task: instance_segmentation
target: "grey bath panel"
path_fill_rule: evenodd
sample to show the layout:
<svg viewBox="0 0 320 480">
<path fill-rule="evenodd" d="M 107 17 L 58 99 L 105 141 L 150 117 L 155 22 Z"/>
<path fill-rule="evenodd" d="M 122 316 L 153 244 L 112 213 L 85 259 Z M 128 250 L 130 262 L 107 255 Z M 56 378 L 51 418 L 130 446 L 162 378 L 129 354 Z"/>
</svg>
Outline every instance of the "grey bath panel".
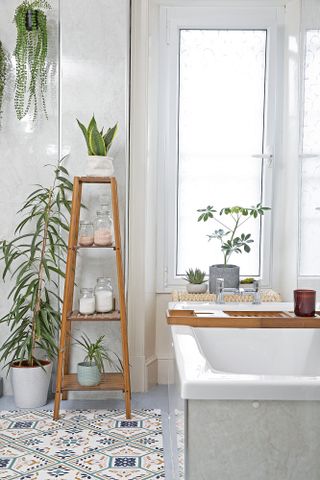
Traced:
<svg viewBox="0 0 320 480">
<path fill-rule="evenodd" d="M 320 480 L 320 402 L 296 401 L 262 401 L 258 402 L 244 401 L 196 401 L 189 401 L 188 424 L 188 480 Z"/>
</svg>

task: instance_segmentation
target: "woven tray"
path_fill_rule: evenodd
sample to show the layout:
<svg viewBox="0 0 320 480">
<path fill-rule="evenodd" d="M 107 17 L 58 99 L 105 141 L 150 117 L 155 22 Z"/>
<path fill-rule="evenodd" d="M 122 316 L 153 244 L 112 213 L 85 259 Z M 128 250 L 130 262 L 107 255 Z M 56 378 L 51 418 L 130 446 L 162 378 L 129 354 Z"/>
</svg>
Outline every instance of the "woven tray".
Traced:
<svg viewBox="0 0 320 480">
<path fill-rule="evenodd" d="M 184 291 L 172 291 L 172 300 L 176 302 L 183 301 L 197 301 L 202 302 L 206 301 L 215 302 L 216 300 L 216 294 L 204 293 L 206 294 L 190 294 Z M 270 289 L 261 290 L 261 302 L 281 302 L 282 300 L 281 296 L 276 292 Z M 253 295 L 248 293 L 243 295 L 225 295 L 224 298 L 225 302 L 244 303 L 253 301 Z"/>
</svg>

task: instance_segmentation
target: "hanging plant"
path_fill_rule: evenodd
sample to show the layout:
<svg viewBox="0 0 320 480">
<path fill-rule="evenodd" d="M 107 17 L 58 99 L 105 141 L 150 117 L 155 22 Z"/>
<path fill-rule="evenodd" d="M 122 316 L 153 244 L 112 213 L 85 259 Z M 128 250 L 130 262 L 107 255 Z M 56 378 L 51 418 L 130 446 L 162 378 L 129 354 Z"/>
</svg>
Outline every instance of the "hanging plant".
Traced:
<svg viewBox="0 0 320 480">
<path fill-rule="evenodd" d="M 47 64 L 46 66 L 48 37 L 47 26 L 47 17 L 43 10 L 52 8 L 46 0 L 25 0 L 16 8 L 14 19 L 17 30 L 17 36 L 16 45 L 14 53 L 16 61 L 15 109 L 19 121 L 24 117 L 33 109 L 33 119 L 37 118 L 39 101 L 45 114 L 48 119 L 45 98 L 47 83 Z"/>
<path fill-rule="evenodd" d="M 1 122 L 3 110 L 3 102 L 4 92 L 7 74 L 8 59 L 7 54 L 0 40 L 0 124 L 1 126 Z"/>
</svg>

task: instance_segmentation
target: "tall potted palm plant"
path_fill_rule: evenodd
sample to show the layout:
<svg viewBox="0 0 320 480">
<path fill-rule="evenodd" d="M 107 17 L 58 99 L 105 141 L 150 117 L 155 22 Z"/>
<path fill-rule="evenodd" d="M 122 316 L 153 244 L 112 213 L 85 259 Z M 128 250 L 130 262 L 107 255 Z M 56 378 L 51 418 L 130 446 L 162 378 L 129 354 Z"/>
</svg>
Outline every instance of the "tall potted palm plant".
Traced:
<svg viewBox="0 0 320 480">
<path fill-rule="evenodd" d="M 60 322 L 58 303 L 60 301 L 58 287 L 59 277 L 65 277 L 60 265 L 65 262 L 63 253 L 67 247 L 62 231 L 69 231 L 70 202 L 67 196 L 73 185 L 68 180 L 68 173 L 60 161 L 58 166 L 54 167 L 53 180 L 50 187 L 38 186 L 27 198 L 20 211 L 24 216 L 16 228 L 14 238 L 9 241 L 5 240 L 0 243 L 3 265 L 3 279 L 11 278 L 14 284 L 7 298 L 12 302 L 9 310 L 0 320 L 0 324 L 8 324 L 10 333 L 0 348 L 0 360 L 12 371 L 12 382 L 16 406 L 23 408 L 33 408 L 46 404 L 53 359 L 58 351 L 56 339 Z"/>
</svg>

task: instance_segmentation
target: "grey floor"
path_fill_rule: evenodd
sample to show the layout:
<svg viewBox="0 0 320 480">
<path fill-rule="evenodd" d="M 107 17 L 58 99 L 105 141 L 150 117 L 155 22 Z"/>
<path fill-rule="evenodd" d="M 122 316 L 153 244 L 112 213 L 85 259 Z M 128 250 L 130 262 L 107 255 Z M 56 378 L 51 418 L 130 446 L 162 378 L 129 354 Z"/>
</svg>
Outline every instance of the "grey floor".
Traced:
<svg viewBox="0 0 320 480">
<path fill-rule="evenodd" d="M 149 392 L 143 393 L 132 393 L 132 408 L 135 409 L 160 409 L 162 413 L 163 437 L 166 480 L 173 480 L 174 478 L 173 473 L 169 432 L 169 414 L 168 391 L 168 387 L 163 385 L 159 385 L 150 389 Z M 124 409 L 124 403 L 122 400 L 114 399 L 110 399 L 108 400 L 67 400 L 61 402 L 61 409 Z M 4 396 L 0 398 L 0 410 L 12 410 L 16 408 L 12 396 Z M 53 409 L 53 400 L 50 400 L 48 404 L 42 408 L 49 409 Z"/>
</svg>

